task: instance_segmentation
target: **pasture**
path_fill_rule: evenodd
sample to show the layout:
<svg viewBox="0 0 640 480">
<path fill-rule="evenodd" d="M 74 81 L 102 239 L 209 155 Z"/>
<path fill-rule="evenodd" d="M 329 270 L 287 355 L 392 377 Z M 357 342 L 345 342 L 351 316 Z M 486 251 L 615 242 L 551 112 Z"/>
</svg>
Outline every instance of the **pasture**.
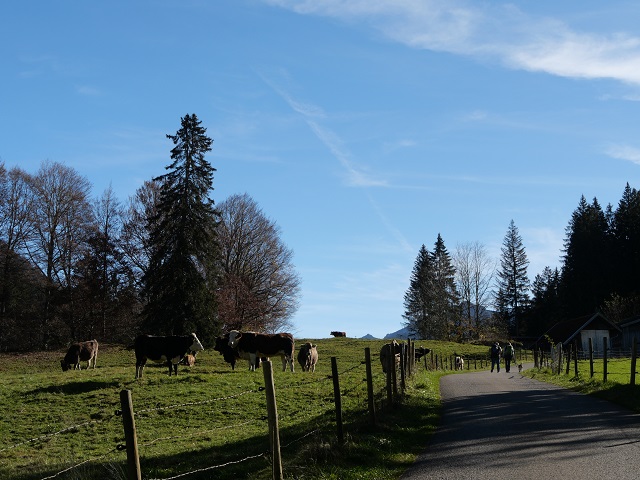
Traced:
<svg viewBox="0 0 640 480">
<path fill-rule="evenodd" d="M 131 390 L 143 478 L 234 479 L 271 479 L 263 371 L 249 372 L 246 361 L 240 361 L 234 372 L 211 347 L 200 353 L 193 367 L 180 366 L 178 376 L 168 377 L 166 367 L 148 364 L 143 379 L 135 380 L 134 352 L 117 345 L 101 345 L 95 370 L 61 372 L 60 363 L 64 351 L 0 355 L 0 405 L 4 414 L 0 418 L 0 478 L 23 480 L 50 478 L 69 479 L 125 479 L 126 463 L 122 418 L 115 413 L 120 409 L 119 393 L 124 389 Z M 282 372 L 279 358 L 272 358 L 285 479 L 396 479 L 426 444 L 437 423 L 439 407 L 438 379 L 444 372 L 427 371 L 420 362 L 417 373 L 408 381 L 404 399 L 396 406 L 384 404 L 385 379 L 377 356 L 384 341 L 333 338 L 317 340 L 320 361 L 315 372 L 303 372 L 296 363 L 296 372 Z M 343 412 L 345 442 L 341 445 L 336 442 L 334 399 L 330 359 L 333 355 L 337 359 Z M 371 349 L 374 385 L 378 421 L 374 427 L 368 423 L 364 357 L 365 346 Z M 485 355 L 487 347 L 438 342 L 415 342 L 432 349 L 443 358 L 454 354 Z M 296 352 L 306 339 L 297 339 Z"/>
<path fill-rule="evenodd" d="M 613 402 L 640 413 L 640 376 L 636 370 L 636 385 L 630 385 L 631 360 L 627 358 L 607 359 L 607 382 L 604 381 L 604 366 L 603 359 L 594 359 L 594 376 L 590 378 L 590 365 L 588 360 L 578 360 L 578 374 L 576 378 L 573 360 L 570 366 L 569 375 L 563 365 L 561 374 L 554 373 L 551 368 L 545 368 L 539 369 L 533 368 L 525 372 L 526 376 L 568 388 L 581 393 L 588 394 Z"/>
</svg>

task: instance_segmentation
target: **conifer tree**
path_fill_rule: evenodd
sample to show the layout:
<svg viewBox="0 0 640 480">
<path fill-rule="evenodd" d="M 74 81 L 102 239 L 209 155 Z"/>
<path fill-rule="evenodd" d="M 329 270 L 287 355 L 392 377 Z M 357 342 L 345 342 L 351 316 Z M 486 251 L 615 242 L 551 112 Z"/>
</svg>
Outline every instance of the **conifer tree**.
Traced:
<svg viewBox="0 0 640 480">
<path fill-rule="evenodd" d="M 611 239 L 609 223 L 605 214 L 595 198 L 590 205 L 583 195 L 577 208 L 573 213 L 567 231 L 567 236 L 565 240 L 565 253 L 563 261 L 560 292 L 567 316 L 571 318 L 592 313 L 600 307 L 610 292 L 611 278 Z"/>
<path fill-rule="evenodd" d="M 501 248 L 500 268 L 497 275 L 496 311 L 503 324 L 507 329 L 509 334 L 517 336 L 520 334 L 520 323 L 522 319 L 522 315 L 528 304 L 529 300 L 528 292 L 530 283 L 527 274 L 528 260 L 521 236 L 513 220 L 511 220 Z"/>
<path fill-rule="evenodd" d="M 408 327 L 411 334 L 415 335 L 422 339 L 427 339 L 434 338 L 436 332 L 434 326 L 431 322 L 431 311 L 433 300 L 433 295 L 432 258 L 430 253 L 423 244 L 419 250 L 412 272 L 410 281 L 410 285 L 404 296 L 404 304 L 405 312 L 403 316 L 406 322 L 404 326 Z"/>
<path fill-rule="evenodd" d="M 638 274 L 640 270 L 640 193 L 627 183 L 612 220 L 613 225 L 612 229 L 614 245 L 612 259 L 613 269 L 616 273 L 612 279 L 614 283 L 611 287 L 616 293 L 622 296 L 638 293 L 640 289 L 640 282 Z"/>
<path fill-rule="evenodd" d="M 464 332 L 461 331 L 461 306 L 460 298 L 455 283 L 455 269 L 452 263 L 451 257 L 440 234 L 438 234 L 434 247 L 433 258 L 434 297 L 433 314 L 439 333 L 439 338 L 451 340 L 461 338 Z"/>
<path fill-rule="evenodd" d="M 194 113 L 181 119 L 181 127 L 175 135 L 166 135 L 175 144 L 171 152 L 171 164 L 167 167 L 168 173 L 153 179 L 161 184 L 160 197 L 156 214 L 148 223 L 151 256 L 148 269 L 144 276 L 144 296 L 147 303 L 143 311 L 143 330 L 159 334 L 181 334 L 197 332 L 203 341 L 211 340 L 218 332 L 215 314 L 216 259 L 218 250 L 216 235 L 218 216 L 213 200 L 209 198 L 212 186 L 215 169 L 205 158 L 205 154 L 211 150 L 212 140 Z"/>
</svg>

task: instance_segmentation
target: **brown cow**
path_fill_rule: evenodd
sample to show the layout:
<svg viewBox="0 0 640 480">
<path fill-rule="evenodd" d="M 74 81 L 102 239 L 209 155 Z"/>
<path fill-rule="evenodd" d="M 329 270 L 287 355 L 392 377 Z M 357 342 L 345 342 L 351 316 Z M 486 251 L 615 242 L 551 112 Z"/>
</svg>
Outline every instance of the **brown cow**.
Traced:
<svg viewBox="0 0 640 480">
<path fill-rule="evenodd" d="M 93 367 L 95 370 L 99 343 L 95 339 L 93 340 L 76 343 L 70 346 L 63 360 L 61 360 L 61 366 L 63 371 L 67 371 L 71 368 L 81 370 L 80 361 L 87 361 L 87 369 L 89 369 L 93 363 Z"/>
<path fill-rule="evenodd" d="M 383 372 L 386 373 L 392 369 L 395 364 L 396 369 L 400 363 L 400 357 L 402 346 L 396 341 L 394 340 L 390 343 L 386 344 L 382 346 L 380 353 L 380 359 L 382 366 Z"/>
<path fill-rule="evenodd" d="M 318 359 L 317 345 L 307 342 L 301 346 L 297 359 L 301 366 L 303 371 L 309 371 L 314 372 Z"/>
<path fill-rule="evenodd" d="M 295 371 L 293 359 L 295 351 L 295 345 L 293 336 L 289 333 L 268 334 L 252 332 L 241 332 L 237 330 L 233 330 L 229 332 L 229 346 L 236 350 L 239 356 L 242 357 L 248 353 L 250 358 L 250 370 L 255 370 L 257 363 L 261 357 L 269 357 L 277 355 L 281 356 L 284 372 L 289 364 L 291 372 Z"/>
</svg>

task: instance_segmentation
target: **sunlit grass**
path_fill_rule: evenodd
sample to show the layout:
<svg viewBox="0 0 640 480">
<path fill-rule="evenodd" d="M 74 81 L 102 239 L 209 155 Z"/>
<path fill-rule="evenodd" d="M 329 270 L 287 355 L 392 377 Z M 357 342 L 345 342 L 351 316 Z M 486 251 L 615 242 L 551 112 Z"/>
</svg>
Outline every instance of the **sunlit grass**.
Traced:
<svg viewBox="0 0 640 480">
<path fill-rule="evenodd" d="M 239 362 L 234 372 L 213 349 L 201 352 L 194 367 L 180 367 L 178 377 L 168 377 L 165 367 L 147 366 L 143 379 L 135 380 L 134 353 L 119 346 L 101 345 L 96 369 L 62 372 L 59 362 L 65 352 L 51 352 L 26 355 L 0 355 L 0 405 L 4 413 L 0 418 L 0 478 L 23 480 L 39 479 L 72 468 L 56 477 L 61 479 L 124 478 L 126 454 L 117 448 L 125 443 L 122 420 L 116 413 L 120 408 L 120 391 L 132 391 L 143 478 L 162 478 L 226 463 L 253 456 L 257 458 L 222 468 L 195 473 L 187 478 L 254 479 L 271 478 L 263 372 L 249 372 L 245 362 Z M 326 479 L 397 479 L 425 446 L 437 423 L 440 407 L 438 382 L 442 372 L 425 371 L 424 363 L 419 364 L 417 373 L 407 381 L 405 394 L 397 405 L 386 405 L 385 382 L 378 357 L 383 342 L 339 338 L 317 340 L 320 359 L 316 372 L 282 372 L 279 359 L 274 359 L 274 375 L 285 478 Z M 368 423 L 364 357 L 365 346 L 371 349 L 378 422 L 373 427 Z M 344 444 L 337 441 L 330 357 L 337 357 L 344 425 Z M 440 359 L 456 353 L 468 356 L 486 354 L 486 347 L 434 342 L 417 342 L 433 349 Z"/>
</svg>

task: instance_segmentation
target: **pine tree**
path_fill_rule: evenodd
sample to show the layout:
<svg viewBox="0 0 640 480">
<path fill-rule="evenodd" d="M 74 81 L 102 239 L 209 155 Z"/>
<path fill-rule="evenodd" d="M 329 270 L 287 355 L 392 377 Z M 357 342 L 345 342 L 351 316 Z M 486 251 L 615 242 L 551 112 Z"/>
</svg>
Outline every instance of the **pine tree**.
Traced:
<svg viewBox="0 0 640 480">
<path fill-rule="evenodd" d="M 611 291 L 611 235 L 610 226 L 606 216 L 596 198 L 590 205 L 582 195 L 577 209 L 573 213 L 568 227 L 564 246 L 565 250 L 561 276 L 561 298 L 568 317 L 576 317 L 592 313 L 600 307 Z"/>
<path fill-rule="evenodd" d="M 528 292 L 530 283 L 527 274 L 528 260 L 521 236 L 513 220 L 511 220 L 507 233 L 504 238 L 501 253 L 500 267 L 498 274 L 496 301 L 496 309 L 501 320 L 507 328 L 509 333 L 516 336 L 520 335 L 520 323 L 522 319 L 522 315 L 528 304 L 529 300 Z"/>
<path fill-rule="evenodd" d="M 438 234 L 434 247 L 433 260 L 434 292 L 434 309 L 433 314 L 440 333 L 439 338 L 451 340 L 460 339 L 464 333 L 461 328 L 461 306 L 460 298 L 455 285 L 455 269 L 452 263 L 451 257 L 440 234 Z"/>
<path fill-rule="evenodd" d="M 617 273 L 613 279 L 612 289 L 621 296 L 626 296 L 640 291 L 640 283 L 637 272 L 640 271 L 640 193 L 627 183 L 623 195 L 613 216 L 612 223 L 612 229 L 614 245 L 612 251 L 613 270 Z"/>
<path fill-rule="evenodd" d="M 435 337 L 435 333 L 434 325 L 431 324 L 431 317 L 430 313 L 433 300 L 432 295 L 433 286 L 432 269 L 432 256 L 423 243 L 415 261 L 410 281 L 410 285 L 404 297 L 404 304 L 405 312 L 403 317 L 406 321 L 405 325 L 409 328 L 410 332 L 422 339 L 430 339 Z"/>
<path fill-rule="evenodd" d="M 204 156 L 211 150 L 212 142 L 195 113 L 181 119 L 181 127 L 175 135 L 166 135 L 175 145 L 171 152 L 172 163 L 167 167 L 168 173 L 154 179 L 161 184 L 160 198 L 155 217 L 148 220 L 149 238 L 151 255 L 148 269 L 144 276 L 144 295 L 147 302 L 143 311 L 143 328 L 150 332 L 160 334 L 183 334 L 196 331 L 203 341 L 211 340 L 218 332 L 215 310 L 216 262 L 218 248 L 216 238 L 218 215 L 213 202 L 208 196 L 212 188 L 214 169 Z"/>
</svg>

